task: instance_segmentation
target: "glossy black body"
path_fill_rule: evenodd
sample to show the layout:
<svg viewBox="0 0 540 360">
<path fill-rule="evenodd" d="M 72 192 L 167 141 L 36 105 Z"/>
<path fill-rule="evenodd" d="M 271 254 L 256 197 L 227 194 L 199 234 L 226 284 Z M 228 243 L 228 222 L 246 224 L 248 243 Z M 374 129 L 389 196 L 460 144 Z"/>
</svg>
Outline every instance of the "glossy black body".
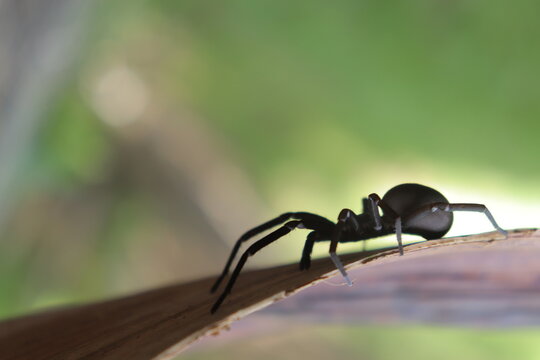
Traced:
<svg viewBox="0 0 540 360">
<path fill-rule="evenodd" d="M 354 242 L 366 240 L 395 233 L 395 223 L 396 215 L 403 219 L 402 226 L 403 233 L 418 235 L 428 240 L 444 237 L 451 227 L 453 222 L 453 214 L 450 212 L 432 212 L 424 213 L 422 217 L 411 217 L 406 215 L 413 214 L 418 210 L 435 203 L 448 203 L 448 200 L 439 192 L 429 187 L 423 185 L 411 183 L 396 186 L 388 191 L 381 200 L 392 209 L 393 213 L 383 211 L 381 218 L 382 229 L 378 230 L 374 229 L 374 221 L 372 215 L 371 203 L 368 198 L 363 198 L 363 212 L 357 215 L 355 215 L 359 228 L 349 226 L 345 227 L 339 242 Z M 317 241 L 328 241 L 332 233 L 333 229 L 327 228 L 326 233 L 328 239 L 321 239 Z"/>
<path fill-rule="evenodd" d="M 363 199 L 363 213 L 356 214 L 350 209 L 341 210 L 336 223 L 316 214 L 305 212 L 287 212 L 248 231 L 237 241 L 221 274 L 213 285 L 211 292 L 216 291 L 227 274 L 242 243 L 254 236 L 283 223 L 283 225 L 251 245 L 241 256 L 223 292 L 210 311 L 215 312 L 229 293 L 248 258 L 263 248 L 297 228 L 311 230 L 306 239 L 300 263 L 300 270 L 310 269 L 312 248 L 316 242 L 330 241 L 330 256 L 344 276 L 349 280 L 343 267 L 336 255 L 337 243 L 364 241 L 396 232 L 399 252 L 403 256 L 403 247 L 401 240 L 401 233 L 418 235 L 428 240 L 444 237 L 453 224 L 453 211 L 471 211 L 484 213 L 498 231 L 506 235 L 506 231 L 499 227 L 486 207 L 481 204 L 451 204 L 438 190 L 419 184 L 407 183 L 393 187 L 381 198 L 374 193 Z"/>
<path fill-rule="evenodd" d="M 424 213 L 422 217 L 407 216 L 410 214 L 415 214 L 418 210 L 435 203 L 448 203 L 448 200 L 439 192 L 429 187 L 418 184 L 401 184 L 391 189 L 383 196 L 382 201 L 387 205 L 393 209 L 395 213 L 403 219 L 403 232 L 421 236 L 428 240 L 440 238 L 444 236 L 452 226 L 453 220 L 453 213 L 440 211 Z M 385 214 L 382 218 L 389 232 L 392 233 L 394 219 L 390 218 Z"/>
</svg>

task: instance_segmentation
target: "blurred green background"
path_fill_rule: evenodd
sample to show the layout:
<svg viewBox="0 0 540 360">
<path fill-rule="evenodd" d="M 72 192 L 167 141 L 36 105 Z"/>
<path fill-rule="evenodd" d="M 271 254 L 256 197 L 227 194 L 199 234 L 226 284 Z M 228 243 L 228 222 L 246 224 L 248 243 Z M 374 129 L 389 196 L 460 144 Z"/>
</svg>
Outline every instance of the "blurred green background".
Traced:
<svg viewBox="0 0 540 360">
<path fill-rule="evenodd" d="M 538 227 L 540 167 L 538 163 L 540 124 L 540 42 L 539 2 L 529 1 L 334 1 L 172 1 L 57 1 L 48 3 L 8 0 L 0 3 L 0 233 L 0 317 L 5 318 L 50 306 L 117 296 L 169 283 L 213 275 L 219 272 L 234 241 L 244 230 L 284 211 L 309 210 L 334 219 L 343 207 L 360 210 L 361 198 L 374 191 L 380 194 L 401 182 L 418 182 L 438 188 L 453 202 L 486 203 L 503 228 Z M 207 349 L 199 347 L 183 357 L 192 359 L 267 357 L 278 347 L 280 357 L 400 359 L 456 358 L 467 359 L 538 359 L 538 330 L 472 330 L 416 327 L 342 327 L 324 324 L 291 330 L 304 336 L 288 336 L 285 328 L 270 335 L 252 336 Z M 304 233 L 296 233 L 263 252 L 250 263 L 253 267 L 299 260 Z M 451 236 L 492 230 L 480 214 L 458 214 Z M 316 253 L 325 254 L 324 244 Z M 342 251 L 358 248 L 348 245 Z"/>
</svg>

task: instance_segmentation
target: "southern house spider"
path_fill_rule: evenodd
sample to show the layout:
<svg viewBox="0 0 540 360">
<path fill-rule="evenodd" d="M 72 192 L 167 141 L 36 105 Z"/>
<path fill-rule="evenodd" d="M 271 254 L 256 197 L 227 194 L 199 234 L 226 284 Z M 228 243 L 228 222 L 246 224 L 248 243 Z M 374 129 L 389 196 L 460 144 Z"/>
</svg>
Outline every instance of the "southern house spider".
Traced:
<svg viewBox="0 0 540 360">
<path fill-rule="evenodd" d="M 434 189 L 420 184 L 407 183 L 393 187 L 381 199 L 375 192 L 363 199 L 363 212 L 357 215 L 351 209 L 344 209 L 339 213 L 337 224 L 319 215 L 306 212 L 287 212 L 246 232 L 236 243 L 222 272 L 211 289 L 212 293 L 216 291 L 228 272 L 241 244 L 254 236 L 275 226 L 286 223 L 280 227 L 251 245 L 241 256 L 224 290 L 213 306 L 210 312 L 215 313 L 230 292 L 248 258 L 263 248 L 296 229 L 307 229 L 312 230 L 307 237 L 300 262 L 300 270 L 306 270 L 310 268 L 312 250 L 315 242 L 330 241 L 330 257 L 349 285 L 353 285 L 336 253 L 338 243 L 362 241 L 390 234 L 395 232 L 397 239 L 400 255 L 404 255 L 401 237 L 402 233 L 417 235 L 429 240 L 443 237 L 453 225 L 453 211 L 468 211 L 484 213 L 496 230 L 507 237 L 507 232 L 499 226 L 485 205 L 468 203 L 451 203 L 440 193 Z M 383 216 L 379 212 L 379 208 L 383 210 Z"/>
</svg>

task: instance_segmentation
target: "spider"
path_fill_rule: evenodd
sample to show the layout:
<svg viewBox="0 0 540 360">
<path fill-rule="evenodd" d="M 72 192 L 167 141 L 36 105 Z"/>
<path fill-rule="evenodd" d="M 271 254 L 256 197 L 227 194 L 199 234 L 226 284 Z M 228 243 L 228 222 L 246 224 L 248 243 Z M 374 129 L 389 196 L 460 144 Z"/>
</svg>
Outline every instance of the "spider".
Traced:
<svg viewBox="0 0 540 360">
<path fill-rule="evenodd" d="M 315 242 L 330 241 L 330 256 L 336 267 L 345 279 L 348 285 L 353 285 L 336 253 L 338 243 L 362 241 L 390 234 L 396 232 L 399 254 L 403 256 L 402 233 L 418 235 L 428 240 L 442 238 L 453 225 L 453 211 L 468 211 L 484 213 L 496 230 L 506 237 L 508 233 L 499 226 L 485 205 L 468 203 L 450 203 L 438 190 L 419 184 L 408 183 L 395 186 L 386 193 L 382 199 L 374 193 L 363 199 L 363 212 L 356 215 L 352 210 L 345 208 L 339 214 L 336 223 L 316 214 L 305 212 L 287 212 L 246 232 L 236 242 L 227 261 L 222 273 L 211 288 L 213 294 L 229 272 L 232 263 L 242 243 L 264 231 L 281 224 L 285 224 L 251 245 L 241 256 L 224 290 L 211 309 L 211 313 L 215 313 L 230 292 L 248 258 L 263 248 L 296 229 L 307 229 L 312 230 L 307 236 L 300 262 L 300 270 L 310 269 L 312 250 Z M 383 210 L 383 216 L 379 212 L 379 208 Z"/>
</svg>

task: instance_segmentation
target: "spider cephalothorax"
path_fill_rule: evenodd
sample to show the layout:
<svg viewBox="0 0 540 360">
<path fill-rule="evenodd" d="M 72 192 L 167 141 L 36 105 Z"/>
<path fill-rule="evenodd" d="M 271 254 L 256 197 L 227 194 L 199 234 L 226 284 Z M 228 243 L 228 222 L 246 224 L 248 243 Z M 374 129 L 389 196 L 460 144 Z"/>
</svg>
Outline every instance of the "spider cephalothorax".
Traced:
<svg viewBox="0 0 540 360">
<path fill-rule="evenodd" d="M 266 246 L 297 228 L 313 230 L 307 236 L 300 262 L 300 269 L 304 270 L 310 267 L 312 250 L 315 242 L 330 241 L 330 257 L 346 280 L 348 284 L 352 284 L 343 266 L 336 253 L 337 243 L 361 241 L 386 235 L 396 233 L 399 251 L 403 256 L 403 248 L 401 240 L 402 233 L 418 235 L 428 240 L 444 237 L 453 224 L 453 211 L 468 211 L 484 213 L 496 229 L 506 236 L 507 232 L 500 228 L 487 208 L 483 204 L 460 203 L 450 203 L 439 191 L 420 184 L 407 183 L 393 187 L 381 198 L 374 193 L 363 199 L 363 212 L 357 215 L 350 209 L 342 209 L 335 223 L 321 216 L 306 212 L 287 212 L 248 231 L 236 242 L 222 273 L 210 291 L 215 292 L 228 273 L 241 244 L 254 236 L 275 226 L 282 224 L 282 226 L 251 245 L 241 256 L 223 292 L 213 306 L 211 312 L 215 312 L 229 293 L 248 258 Z M 383 215 L 378 212 L 381 208 Z"/>
</svg>

